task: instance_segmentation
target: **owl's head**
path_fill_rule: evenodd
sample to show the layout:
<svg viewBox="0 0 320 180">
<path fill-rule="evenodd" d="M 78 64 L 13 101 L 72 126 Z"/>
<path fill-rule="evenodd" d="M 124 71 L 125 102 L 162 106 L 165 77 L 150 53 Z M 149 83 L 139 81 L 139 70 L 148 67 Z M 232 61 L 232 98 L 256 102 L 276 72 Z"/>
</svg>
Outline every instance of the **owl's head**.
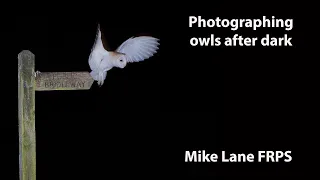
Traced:
<svg viewBox="0 0 320 180">
<path fill-rule="evenodd" d="M 124 54 L 120 54 L 116 59 L 114 62 L 114 66 L 120 68 L 124 68 L 125 67 L 127 63 L 126 56 Z"/>
</svg>

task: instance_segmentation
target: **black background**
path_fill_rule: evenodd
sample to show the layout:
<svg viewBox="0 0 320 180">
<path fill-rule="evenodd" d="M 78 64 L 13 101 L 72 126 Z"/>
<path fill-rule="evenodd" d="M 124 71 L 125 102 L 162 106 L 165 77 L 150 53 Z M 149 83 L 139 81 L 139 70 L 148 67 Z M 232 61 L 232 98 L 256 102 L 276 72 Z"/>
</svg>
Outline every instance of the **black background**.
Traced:
<svg viewBox="0 0 320 180">
<path fill-rule="evenodd" d="M 100 12 L 98 16 L 82 14 L 16 16 L 16 36 L 18 43 L 15 54 L 23 50 L 29 50 L 35 54 L 36 70 L 44 72 L 73 71 L 90 71 L 87 61 L 95 36 L 97 22 L 99 22 L 110 46 L 113 50 L 129 37 L 144 34 L 160 38 L 160 49 L 155 56 L 142 62 L 129 64 L 123 69 L 115 68 L 109 71 L 103 87 L 99 88 L 95 82 L 90 90 L 82 91 L 66 91 L 36 92 L 37 173 L 37 179 L 75 179 L 80 177 L 92 179 L 105 179 L 113 175 L 135 177 L 242 177 L 286 177 L 299 175 L 299 171 L 293 171 L 298 162 L 300 151 L 292 146 L 301 142 L 296 133 L 296 122 L 301 116 L 299 91 L 302 67 L 299 60 L 304 58 L 306 48 L 302 24 L 302 17 L 294 14 L 296 9 L 287 4 L 285 9 L 280 6 L 262 10 L 260 5 L 254 5 L 250 10 L 223 5 L 190 11 L 169 7 L 162 9 L 161 13 L 153 9 L 140 14 L 130 11 L 125 15 L 125 9 L 118 13 Z M 220 154 L 222 150 L 232 153 L 256 153 L 260 150 L 292 151 L 293 161 L 288 163 L 184 163 L 184 154 L 185 150 L 204 150 L 208 152 Z M 256 32 L 249 28 L 242 28 L 234 32 L 227 28 L 188 28 L 188 15 L 199 15 L 209 18 L 262 18 L 262 16 L 294 19 L 294 28 L 290 31 L 286 31 L 282 28 L 259 28 Z M 258 43 L 257 47 L 193 47 L 188 44 L 191 37 L 209 37 L 211 33 L 223 38 L 228 36 L 232 37 L 235 33 L 248 37 L 263 37 L 266 33 L 280 38 L 286 33 L 293 38 L 293 47 L 261 47 Z M 18 142 L 15 150 L 18 154 Z"/>
</svg>

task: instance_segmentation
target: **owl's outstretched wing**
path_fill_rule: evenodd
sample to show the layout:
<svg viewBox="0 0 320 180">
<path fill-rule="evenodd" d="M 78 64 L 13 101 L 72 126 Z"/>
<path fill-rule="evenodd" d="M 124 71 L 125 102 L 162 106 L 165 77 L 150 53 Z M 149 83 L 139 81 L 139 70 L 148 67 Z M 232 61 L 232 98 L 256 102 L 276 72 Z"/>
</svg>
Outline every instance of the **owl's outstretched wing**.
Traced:
<svg viewBox="0 0 320 180">
<path fill-rule="evenodd" d="M 123 42 L 116 50 L 116 52 L 122 53 L 126 55 L 127 62 L 137 62 L 142 61 L 151 57 L 157 52 L 159 43 L 159 39 L 153 37 L 147 36 L 141 36 L 137 37 L 132 37 Z"/>
<path fill-rule="evenodd" d="M 108 51 L 106 51 L 103 45 L 101 32 L 100 29 L 100 24 L 98 24 L 97 27 L 96 35 L 94 43 L 92 48 L 91 51 L 89 58 L 89 65 L 92 71 L 97 71 L 100 63 L 104 55 L 108 53 Z"/>
<path fill-rule="evenodd" d="M 91 50 L 91 52 L 100 50 L 104 50 L 102 42 L 101 35 L 100 24 L 98 24 L 97 27 L 95 39 L 93 46 Z"/>
</svg>

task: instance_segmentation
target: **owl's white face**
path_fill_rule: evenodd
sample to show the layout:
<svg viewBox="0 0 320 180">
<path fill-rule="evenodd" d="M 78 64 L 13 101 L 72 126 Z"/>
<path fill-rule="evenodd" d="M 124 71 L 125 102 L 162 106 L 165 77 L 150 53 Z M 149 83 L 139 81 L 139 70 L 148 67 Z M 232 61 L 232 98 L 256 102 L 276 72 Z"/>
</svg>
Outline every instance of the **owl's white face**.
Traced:
<svg viewBox="0 0 320 180">
<path fill-rule="evenodd" d="M 125 67 L 127 63 L 125 55 L 120 55 L 119 58 L 118 57 L 114 63 L 114 66 L 120 68 L 124 68 Z"/>
</svg>

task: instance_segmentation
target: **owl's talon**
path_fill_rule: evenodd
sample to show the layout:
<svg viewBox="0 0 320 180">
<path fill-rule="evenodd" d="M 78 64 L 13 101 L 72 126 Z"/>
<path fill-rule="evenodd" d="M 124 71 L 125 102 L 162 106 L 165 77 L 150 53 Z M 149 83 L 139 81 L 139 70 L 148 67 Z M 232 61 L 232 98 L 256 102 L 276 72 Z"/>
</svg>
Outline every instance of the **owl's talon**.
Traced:
<svg viewBox="0 0 320 180">
<path fill-rule="evenodd" d="M 35 77 L 37 77 L 37 75 L 41 73 L 40 71 L 36 71 L 34 74 Z"/>
</svg>

